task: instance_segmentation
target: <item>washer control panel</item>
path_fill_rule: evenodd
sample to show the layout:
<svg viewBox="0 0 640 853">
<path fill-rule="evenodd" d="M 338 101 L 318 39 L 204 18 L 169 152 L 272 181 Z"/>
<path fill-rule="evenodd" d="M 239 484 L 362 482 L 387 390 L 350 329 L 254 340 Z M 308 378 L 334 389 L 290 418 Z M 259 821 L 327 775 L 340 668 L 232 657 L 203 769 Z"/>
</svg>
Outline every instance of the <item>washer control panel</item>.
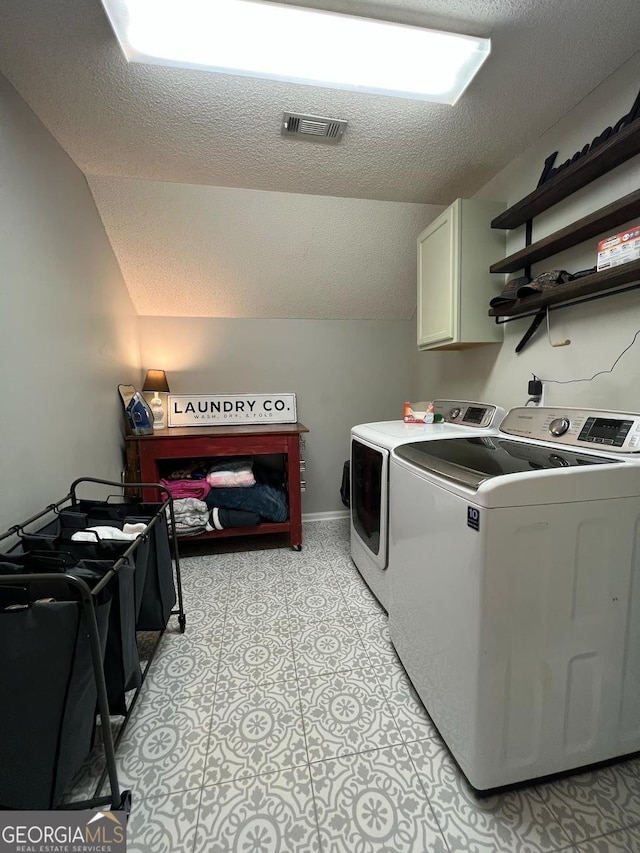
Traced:
<svg viewBox="0 0 640 853">
<path fill-rule="evenodd" d="M 616 452 L 640 452 L 640 414 L 619 412 L 547 407 L 518 407 L 510 410 L 502 422 L 499 431 L 507 435 L 524 437 L 576 447 L 584 446 Z"/>
</svg>

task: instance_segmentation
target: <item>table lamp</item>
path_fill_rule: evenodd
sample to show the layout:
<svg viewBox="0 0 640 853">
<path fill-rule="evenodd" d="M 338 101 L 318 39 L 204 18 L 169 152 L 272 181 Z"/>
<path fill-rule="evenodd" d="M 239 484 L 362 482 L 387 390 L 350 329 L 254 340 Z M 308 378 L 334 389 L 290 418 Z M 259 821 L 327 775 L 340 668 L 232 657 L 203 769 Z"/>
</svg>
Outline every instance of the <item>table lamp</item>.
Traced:
<svg viewBox="0 0 640 853">
<path fill-rule="evenodd" d="M 153 425 L 154 430 L 165 429 L 165 410 L 158 392 L 169 393 L 170 391 L 165 372 L 165 370 L 151 369 L 147 371 L 142 390 L 153 392 L 153 396 L 150 402 L 154 420 Z"/>
</svg>

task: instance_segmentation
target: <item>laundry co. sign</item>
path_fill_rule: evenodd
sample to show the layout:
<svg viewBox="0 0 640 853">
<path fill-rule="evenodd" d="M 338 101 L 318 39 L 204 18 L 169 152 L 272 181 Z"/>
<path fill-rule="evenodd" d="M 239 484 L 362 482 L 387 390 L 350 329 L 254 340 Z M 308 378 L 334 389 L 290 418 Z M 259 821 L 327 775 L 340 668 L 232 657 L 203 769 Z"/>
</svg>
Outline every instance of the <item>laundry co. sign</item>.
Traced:
<svg viewBox="0 0 640 853">
<path fill-rule="evenodd" d="M 263 423 L 297 423 L 296 395 L 291 393 L 282 394 L 235 394 L 213 395 L 168 395 L 168 427 L 231 425 Z"/>
</svg>

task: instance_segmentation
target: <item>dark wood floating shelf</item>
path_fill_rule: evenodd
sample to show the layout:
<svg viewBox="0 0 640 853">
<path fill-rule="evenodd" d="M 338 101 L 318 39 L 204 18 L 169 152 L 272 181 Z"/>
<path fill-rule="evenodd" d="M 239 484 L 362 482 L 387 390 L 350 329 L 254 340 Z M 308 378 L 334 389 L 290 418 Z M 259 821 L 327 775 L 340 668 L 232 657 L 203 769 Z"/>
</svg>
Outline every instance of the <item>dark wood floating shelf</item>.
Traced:
<svg viewBox="0 0 640 853">
<path fill-rule="evenodd" d="M 549 257 L 624 224 L 640 215 L 640 189 L 584 217 L 568 226 L 493 264 L 490 269 L 490 273 L 511 273 Z"/>
<path fill-rule="evenodd" d="M 512 229 L 521 225 L 640 152 L 640 120 L 634 122 L 563 170 L 495 218 L 490 225 L 497 229 Z"/>
<path fill-rule="evenodd" d="M 559 285 L 542 293 L 528 296 L 511 304 L 489 309 L 489 316 L 500 317 L 513 317 L 534 311 L 540 308 L 566 302 L 601 291 L 605 291 L 635 283 L 640 283 L 640 260 L 635 260 L 619 266 L 592 274 L 576 280 Z"/>
</svg>

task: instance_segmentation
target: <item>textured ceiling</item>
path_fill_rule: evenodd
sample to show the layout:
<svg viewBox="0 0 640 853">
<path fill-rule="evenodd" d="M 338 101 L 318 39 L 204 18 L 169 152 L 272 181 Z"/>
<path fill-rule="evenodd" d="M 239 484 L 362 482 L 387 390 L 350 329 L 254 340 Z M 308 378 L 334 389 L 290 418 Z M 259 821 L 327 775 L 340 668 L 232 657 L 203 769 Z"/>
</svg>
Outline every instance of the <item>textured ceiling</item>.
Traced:
<svg viewBox="0 0 640 853">
<path fill-rule="evenodd" d="M 635 0 L 410 0 L 297 0 L 302 4 L 492 36 L 492 55 L 455 107 L 196 71 L 126 64 L 98 0 L 0 0 L 0 68 L 85 173 L 311 194 L 439 204 L 470 195 L 639 48 L 640 4 Z M 348 119 L 349 126 L 342 146 L 333 147 L 280 137 L 280 116 L 287 109 Z"/>
<path fill-rule="evenodd" d="M 125 63 L 99 0 L 0 0 L 0 69 L 87 176 L 138 313 L 226 317 L 409 318 L 415 307 L 415 235 L 437 214 L 436 206 L 473 194 L 636 51 L 640 20 L 639 0 L 300 0 L 298 4 L 492 37 L 492 54 L 455 107 L 271 81 Z M 329 146 L 280 136 L 280 119 L 284 109 L 347 119 L 348 128 L 341 145 Z"/>
</svg>

